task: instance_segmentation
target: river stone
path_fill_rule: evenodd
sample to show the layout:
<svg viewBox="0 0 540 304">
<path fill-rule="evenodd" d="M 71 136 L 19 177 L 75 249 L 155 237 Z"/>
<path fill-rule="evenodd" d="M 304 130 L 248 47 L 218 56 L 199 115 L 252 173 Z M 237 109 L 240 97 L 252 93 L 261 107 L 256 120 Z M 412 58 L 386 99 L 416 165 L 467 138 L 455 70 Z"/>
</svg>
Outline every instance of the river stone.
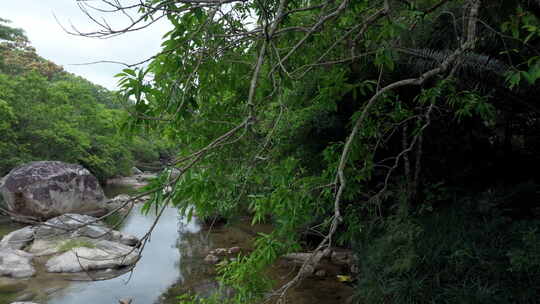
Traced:
<svg viewBox="0 0 540 304">
<path fill-rule="evenodd" d="M 211 264 L 217 264 L 220 260 L 220 258 L 215 255 L 211 254 L 208 254 L 204 259 L 205 262 Z"/>
<path fill-rule="evenodd" d="M 0 248 L 0 276 L 7 276 L 17 278 L 21 278 L 30 277 L 35 274 L 35 270 L 31 263 L 32 259 L 32 255 L 23 251 L 9 248 Z"/>
<path fill-rule="evenodd" d="M 84 236 L 92 238 L 96 238 L 101 237 L 107 234 L 109 230 L 102 222 L 97 220 L 97 218 L 91 216 L 71 213 L 69 213 L 50 219 L 37 227 L 35 234 L 35 239 L 43 239 L 58 236 L 68 236 L 73 237 L 80 236 Z"/>
<path fill-rule="evenodd" d="M 112 268 L 117 268 L 134 265 L 138 259 L 138 250 L 134 248 L 118 243 L 105 240 L 100 240 L 95 243 L 95 248 L 82 247 L 74 248 L 64 253 L 54 257 L 48 260 L 45 265 L 48 272 L 66 272 L 70 273 L 94 270 L 102 270 Z"/>
<path fill-rule="evenodd" d="M 131 246 L 131 247 L 139 245 L 140 241 L 137 237 L 127 233 L 121 232 L 114 230 L 113 229 L 110 233 L 110 240 L 118 242 L 124 245 Z"/>
<path fill-rule="evenodd" d="M 36 161 L 13 169 L 10 173 L 0 180 L 0 192 L 4 199 L 7 209 L 15 214 L 43 219 L 51 218 L 62 214 L 69 213 L 97 214 L 103 212 L 104 193 L 97 180 L 88 170 L 79 165 L 65 163 L 57 161 Z"/>
<path fill-rule="evenodd" d="M 17 230 L 12 232 L 4 236 L 0 242 L 0 248 L 22 249 L 34 240 L 34 228 L 30 226 Z"/>
<path fill-rule="evenodd" d="M 117 242 L 129 246 L 134 246 L 139 244 L 139 239 L 135 236 L 110 229 L 104 225 L 105 224 L 94 217 L 86 215 L 74 214 L 64 214 L 64 215 L 50 219 L 38 227 L 35 232 L 35 236 L 36 240 L 50 240 L 59 237 L 65 238 L 86 237 L 95 239 L 99 238 Z M 31 246 L 34 246 L 36 242 Z"/>
<path fill-rule="evenodd" d="M 119 211 L 121 215 L 122 214 L 125 214 L 132 208 L 135 201 L 130 201 L 128 204 L 128 201 L 132 199 L 129 195 L 125 194 L 120 194 L 107 202 L 106 207 L 109 211 Z"/>
</svg>

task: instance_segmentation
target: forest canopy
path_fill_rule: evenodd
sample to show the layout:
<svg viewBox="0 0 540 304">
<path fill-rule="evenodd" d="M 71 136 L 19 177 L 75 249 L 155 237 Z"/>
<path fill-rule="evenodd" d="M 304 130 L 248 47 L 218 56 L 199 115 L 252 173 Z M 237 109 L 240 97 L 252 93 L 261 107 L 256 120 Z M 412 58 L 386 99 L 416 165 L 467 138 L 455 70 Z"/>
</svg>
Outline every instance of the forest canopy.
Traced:
<svg viewBox="0 0 540 304">
<path fill-rule="evenodd" d="M 160 156 L 167 157 L 167 144 L 150 136 L 141 137 L 142 134 L 128 138 L 120 133 L 121 122 L 129 116 L 121 106 L 115 94 L 78 76 L 68 73 L 60 66 L 39 56 L 22 30 L 10 26 L 8 20 L 0 19 L 0 133 L 2 137 L 0 144 L 0 176 L 3 176 L 16 166 L 35 160 L 58 160 L 80 164 L 86 167 L 102 182 L 111 177 L 121 175 L 129 175 L 133 166 L 159 162 Z"/>
</svg>

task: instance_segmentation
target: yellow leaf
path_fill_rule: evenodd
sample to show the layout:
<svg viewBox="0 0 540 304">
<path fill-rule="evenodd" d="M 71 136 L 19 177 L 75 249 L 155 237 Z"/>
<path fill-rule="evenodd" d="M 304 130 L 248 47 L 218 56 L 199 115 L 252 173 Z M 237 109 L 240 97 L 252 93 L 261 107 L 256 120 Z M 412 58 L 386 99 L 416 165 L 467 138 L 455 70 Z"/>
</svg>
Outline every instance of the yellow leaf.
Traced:
<svg viewBox="0 0 540 304">
<path fill-rule="evenodd" d="M 338 281 L 341 282 L 351 282 L 352 280 L 351 276 L 341 275 L 336 275 Z"/>
</svg>

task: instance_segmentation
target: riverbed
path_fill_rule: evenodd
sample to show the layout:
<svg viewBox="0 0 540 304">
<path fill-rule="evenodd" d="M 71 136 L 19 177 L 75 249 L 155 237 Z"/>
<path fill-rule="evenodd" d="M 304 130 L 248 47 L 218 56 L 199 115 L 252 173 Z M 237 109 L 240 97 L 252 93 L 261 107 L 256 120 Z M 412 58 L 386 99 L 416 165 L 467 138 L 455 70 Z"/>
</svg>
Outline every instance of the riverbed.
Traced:
<svg viewBox="0 0 540 304">
<path fill-rule="evenodd" d="M 173 284 L 185 279 L 182 269 L 185 263 L 182 258 L 180 247 L 186 247 L 186 238 L 190 238 L 189 247 L 204 247 L 207 242 L 203 238 L 193 239 L 190 235 L 198 235 L 201 229 L 196 220 L 189 222 L 178 215 L 177 209 L 168 206 L 163 213 L 143 251 L 142 257 L 133 271 L 112 279 L 103 281 L 86 281 L 82 282 L 68 281 L 64 277 L 39 271 L 35 277 L 24 280 L 19 280 L 25 288 L 17 291 L 8 299 L 0 300 L 6 302 L 15 299 L 30 299 L 45 304 L 90 303 L 117 303 L 121 299 L 133 298 L 135 303 L 160 303 L 161 296 Z M 155 214 L 142 215 L 140 211 L 141 205 L 138 205 L 131 213 L 120 230 L 136 236 L 141 237 L 147 232 L 156 218 Z M 112 196 L 120 193 L 133 192 L 133 188 L 125 187 L 113 187 L 106 189 L 107 195 Z M 4 233 L 20 228 L 20 225 L 6 223 L 1 227 Z M 190 260 L 190 265 L 198 262 L 195 260 Z"/>
</svg>

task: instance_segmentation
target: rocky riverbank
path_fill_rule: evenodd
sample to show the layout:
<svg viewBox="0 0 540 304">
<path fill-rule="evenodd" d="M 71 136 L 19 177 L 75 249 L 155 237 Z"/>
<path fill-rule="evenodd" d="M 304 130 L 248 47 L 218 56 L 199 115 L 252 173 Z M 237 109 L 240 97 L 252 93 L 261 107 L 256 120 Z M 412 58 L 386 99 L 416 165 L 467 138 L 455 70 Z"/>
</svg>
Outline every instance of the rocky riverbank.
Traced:
<svg viewBox="0 0 540 304">
<path fill-rule="evenodd" d="M 202 296 L 209 295 L 218 289 L 215 264 L 229 259 L 233 259 L 242 254 L 248 254 L 255 249 L 253 241 L 258 233 L 269 233 L 273 230 L 271 224 L 259 224 L 252 226 L 250 217 L 244 217 L 233 223 L 206 228 L 200 233 L 205 236 L 201 239 L 195 235 L 189 237 L 197 239 L 198 247 L 188 246 L 194 242 L 186 240 L 185 245 L 180 247 L 183 261 L 188 261 L 185 271 L 190 274 L 190 279 L 180 281 L 170 287 L 162 297 L 160 303 L 167 304 L 175 304 L 179 301 L 175 297 L 188 293 Z M 348 276 L 350 269 L 348 258 L 352 256 L 348 250 L 334 248 L 334 254 L 323 260 L 315 271 L 300 284 L 289 291 L 286 297 L 286 303 L 303 304 L 343 304 L 350 300 L 354 290 L 337 276 Z M 299 259 L 281 258 L 265 274 L 275 281 L 277 286 L 284 283 L 293 278 L 299 268 Z M 274 300 L 268 303 L 276 303 L 275 298 Z"/>
<path fill-rule="evenodd" d="M 89 225 L 82 227 L 64 227 L 78 232 L 69 235 L 69 240 L 56 239 L 48 233 L 35 233 L 40 228 L 28 227 L 4 238 L 2 242 L 10 244 L 10 250 L 22 250 L 26 254 L 30 254 L 35 275 L 27 279 L 0 277 L 0 303 L 11 303 L 15 301 L 33 300 L 40 303 L 73 303 L 74 298 L 84 301 L 98 297 L 102 303 L 116 303 L 119 298 L 132 298 L 134 303 L 142 303 L 149 299 L 149 295 L 156 291 L 147 283 L 146 276 L 163 279 L 167 277 L 167 282 L 178 282 L 168 286 L 167 292 L 161 294 L 164 287 L 151 302 L 163 304 L 177 303 L 177 296 L 187 293 L 195 293 L 199 295 L 208 295 L 217 289 L 215 263 L 235 258 L 239 255 L 248 254 L 254 250 L 253 240 L 258 232 L 271 233 L 272 226 L 264 223 L 251 227 L 249 218 L 242 218 L 235 222 L 206 228 L 202 232 L 196 223 L 186 223 L 175 215 L 172 208 L 166 225 L 173 226 L 155 232 L 149 246 L 145 247 L 145 254 L 149 259 L 140 261 L 135 269 L 135 275 L 127 286 L 116 279 L 97 282 L 89 282 L 89 287 L 74 294 L 61 295 L 71 283 L 65 280 L 88 280 L 89 274 L 95 279 L 105 278 L 130 269 L 130 265 L 105 265 L 99 263 L 78 265 L 77 256 L 84 256 L 105 247 L 104 242 L 109 241 L 138 250 L 136 240 L 125 233 L 123 238 L 113 231 L 102 242 L 91 238 L 110 230 L 102 223 L 96 224 L 85 215 L 70 216 Z M 338 255 L 334 254 L 325 259 L 302 284 L 291 290 L 287 296 L 287 302 L 298 304 L 318 303 L 329 304 L 345 303 L 352 293 L 352 288 L 338 280 L 337 275 L 346 275 L 350 269 L 349 264 L 339 264 L 336 259 Z M 132 222 L 147 221 L 146 217 L 139 214 L 137 203 L 144 202 L 147 198 L 130 202 L 131 196 L 117 193 L 132 193 L 133 189 L 144 185 L 146 178 L 150 178 L 150 174 L 116 179 L 108 184 L 122 190 L 108 193 L 114 197 L 106 202 L 108 210 L 125 205 L 125 209 L 134 208 L 135 212 L 128 217 L 129 232 L 135 227 L 147 227 Z M 303 254 L 281 259 L 267 271 L 267 275 L 280 284 L 287 282 L 294 275 Z M 118 299 L 110 301 L 111 294 L 100 294 L 101 287 L 109 291 L 112 285 L 118 290 Z M 71 261 L 69 256 L 59 257 L 66 253 L 59 251 L 62 246 L 72 252 Z M 70 219 L 62 218 L 48 224 L 70 223 Z M 164 241 L 163 237 L 177 239 L 176 246 Z M 33 235 L 33 240 L 28 243 L 29 235 Z M 26 243 L 13 241 L 24 239 Z M 145 232 L 137 230 L 136 235 Z M 167 259 L 167 265 L 160 266 Z M 71 269 L 78 272 L 66 272 Z M 154 256 L 161 256 L 157 261 Z M 59 262 L 66 263 L 63 267 Z M 178 221 L 178 228 L 174 222 Z M 64 272 L 50 272 L 56 270 Z"/>
</svg>

